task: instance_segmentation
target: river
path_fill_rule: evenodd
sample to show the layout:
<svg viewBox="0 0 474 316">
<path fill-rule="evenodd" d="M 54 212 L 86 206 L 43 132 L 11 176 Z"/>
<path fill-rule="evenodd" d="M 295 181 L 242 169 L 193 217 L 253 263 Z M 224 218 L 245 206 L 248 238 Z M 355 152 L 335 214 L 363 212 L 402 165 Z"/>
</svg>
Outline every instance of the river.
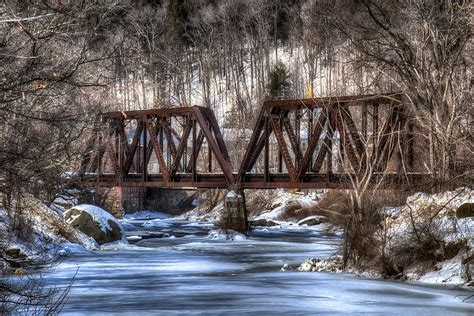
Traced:
<svg viewBox="0 0 474 316">
<path fill-rule="evenodd" d="M 340 236 L 324 233 L 317 229 L 294 227 L 259 229 L 254 231 L 248 240 L 235 241 L 215 240 L 207 238 L 207 232 L 214 227 L 211 223 L 197 223 L 166 219 L 153 226 L 145 226 L 147 232 L 167 232 L 171 237 L 144 239 L 129 245 L 116 245 L 94 253 L 71 256 L 43 276 L 47 285 L 65 287 L 76 272 L 76 277 L 67 302 L 61 314 L 69 315 L 98 314 L 147 314 L 165 315 L 176 314 L 224 314 L 229 315 L 252 314 L 265 315 L 352 314 L 356 313 L 420 315 L 474 315 L 474 303 L 462 302 L 469 292 L 438 287 L 432 287 L 389 281 L 367 279 L 348 274 L 306 273 L 295 271 L 280 272 L 280 268 L 286 263 L 295 266 L 309 257 L 325 258 L 336 252 L 341 240 Z M 127 225 L 129 234 L 143 234 L 143 221 L 133 221 Z"/>
</svg>

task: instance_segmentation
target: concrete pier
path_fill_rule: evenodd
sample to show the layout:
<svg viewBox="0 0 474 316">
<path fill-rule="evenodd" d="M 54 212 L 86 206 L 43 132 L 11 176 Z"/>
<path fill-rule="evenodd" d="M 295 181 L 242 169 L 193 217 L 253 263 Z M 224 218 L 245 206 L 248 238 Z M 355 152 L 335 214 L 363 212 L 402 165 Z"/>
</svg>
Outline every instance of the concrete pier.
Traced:
<svg viewBox="0 0 474 316">
<path fill-rule="evenodd" d="M 224 209 L 221 215 L 220 222 L 220 228 L 225 229 L 229 229 L 248 235 L 249 231 L 248 226 L 247 214 L 245 204 L 245 196 L 243 190 L 238 193 L 231 190 L 227 194 L 224 198 Z"/>
</svg>

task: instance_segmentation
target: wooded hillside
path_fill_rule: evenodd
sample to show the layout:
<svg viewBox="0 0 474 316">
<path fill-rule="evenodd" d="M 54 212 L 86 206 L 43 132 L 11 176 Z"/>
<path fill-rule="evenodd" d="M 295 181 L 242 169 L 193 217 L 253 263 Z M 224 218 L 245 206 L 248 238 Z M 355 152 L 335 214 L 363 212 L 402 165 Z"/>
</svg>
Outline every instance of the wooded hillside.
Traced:
<svg viewBox="0 0 474 316">
<path fill-rule="evenodd" d="M 273 98 L 296 98 L 403 91 L 414 120 L 421 125 L 430 151 L 431 161 L 426 163 L 426 170 L 442 182 L 472 172 L 469 158 L 473 153 L 472 130 L 472 3 L 468 1 L 441 0 L 421 1 L 402 0 L 394 1 L 369 0 L 357 1 L 300 0 L 282 1 L 253 0 L 81 1 L 8 1 L 1 3 L 0 74 L 0 174 L 4 179 L 3 191 L 9 194 L 17 188 L 28 188 L 38 193 L 54 190 L 62 175 L 83 152 L 84 133 L 91 127 L 98 112 L 119 109 L 123 110 L 192 105 L 196 104 L 213 108 L 222 126 L 249 129 L 263 100 Z M 44 183 L 55 183 L 52 188 Z"/>
</svg>

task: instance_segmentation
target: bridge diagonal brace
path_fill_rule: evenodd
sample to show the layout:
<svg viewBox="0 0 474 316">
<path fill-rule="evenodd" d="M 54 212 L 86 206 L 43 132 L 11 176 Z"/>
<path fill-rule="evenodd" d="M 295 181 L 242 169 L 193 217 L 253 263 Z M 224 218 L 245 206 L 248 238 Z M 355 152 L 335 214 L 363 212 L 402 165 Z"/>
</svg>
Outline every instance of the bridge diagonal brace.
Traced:
<svg viewBox="0 0 474 316">
<path fill-rule="evenodd" d="M 207 111 L 206 116 L 210 124 L 209 125 L 214 134 L 214 138 L 219 147 L 221 152 L 231 171 L 232 173 L 232 165 L 229 153 L 228 154 L 227 148 L 224 141 L 222 133 L 220 131 L 217 120 L 214 114 L 214 112 L 209 109 L 206 108 Z"/>
<path fill-rule="evenodd" d="M 103 130 L 99 130 L 97 134 L 97 141 L 96 139 L 97 144 L 95 145 L 97 152 L 93 158 L 91 165 L 91 171 L 97 172 L 100 177 L 101 172 L 102 174 L 103 160 L 104 156 L 107 150 L 107 147 L 103 144 L 104 138 L 104 132 Z M 107 136 L 105 136 L 105 139 L 107 139 Z"/>
<path fill-rule="evenodd" d="M 349 145 L 356 150 L 355 151 L 358 157 L 358 161 L 360 165 L 358 166 L 359 170 L 358 170 L 361 174 L 365 172 L 367 165 L 367 153 L 365 149 L 360 135 L 358 131 L 355 123 L 353 120 L 349 110 L 347 106 L 341 106 L 340 111 L 341 117 L 347 128 L 349 139 L 346 135 L 346 140 L 350 140 Z"/>
<path fill-rule="evenodd" d="M 335 122 L 336 128 L 339 132 L 341 138 L 340 140 L 343 145 L 344 153 L 341 152 L 341 155 L 346 153 L 350 163 L 353 169 L 356 174 L 360 173 L 360 167 L 361 167 L 359 159 L 352 145 L 349 141 L 349 137 L 348 132 L 344 125 L 343 120 L 342 114 L 339 107 L 337 109 L 331 110 L 335 118 L 334 120 Z"/>
<path fill-rule="evenodd" d="M 179 167 L 181 158 L 187 145 L 187 141 L 191 131 L 192 125 L 190 120 L 189 120 L 184 128 L 183 132 L 182 137 L 180 137 L 181 140 L 176 151 L 176 152 L 170 174 L 171 179 L 176 173 Z"/>
<path fill-rule="evenodd" d="M 394 106 L 396 107 L 392 107 L 392 110 L 389 116 L 385 121 L 382 128 L 379 142 L 377 144 L 375 147 L 374 154 L 372 158 L 372 163 L 377 169 L 381 166 L 381 172 L 385 170 L 387 162 L 393 152 L 394 146 L 391 146 L 391 141 L 390 141 L 393 136 L 394 132 L 400 123 L 400 111 L 399 107 Z"/>
<path fill-rule="evenodd" d="M 204 118 L 204 117 L 199 108 L 195 107 L 194 110 L 194 114 L 197 122 L 211 149 L 213 154 L 220 166 L 229 185 L 233 185 L 235 183 L 234 176 L 232 172 L 232 168 L 229 161 L 225 159 L 225 153 L 221 149 L 218 143 L 213 137 L 211 131 L 208 127 Z M 197 159 L 194 156 L 193 159 Z"/>
<path fill-rule="evenodd" d="M 276 137 L 280 151 L 282 154 L 283 159 L 287 168 L 290 179 L 292 185 L 296 185 L 297 181 L 297 173 L 295 168 L 292 162 L 290 153 L 289 152 L 283 135 L 283 131 L 280 129 L 279 122 L 279 118 L 275 115 L 269 115 L 269 120 Z"/>
<path fill-rule="evenodd" d="M 311 162 L 312 157 L 325 125 L 328 118 L 329 112 L 327 108 L 322 109 L 317 121 L 314 126 L 311 132 L 311 137 L 308 144 L 305 154 L 302 160 L 298 174 L 298 179 L 301 179 L 307 171 L 309 166 Z M 318 170 L 320 169 L 315 169 Z"/>
<path fill-rule="evenodd" d="M 148 118 L 144 118 L 143 120 L 149 134 L 151 144 L 155 153 L 157 159 L 160 167 L 160 171 L 163 177 L 163 179 L 165 183 L 169 183 L 170 178 L 169 176 L 169 172 L 166 165 L 162 149 L 161 148 L 150 120 Z"/>
<path fill-rule="evenodd" d="M 95 145 L 96 146 L 98 135 L 97 124 L 94 128 L 91 136 L 87 142 L 87 145 L 86 145 L 84 158 L 82 159 L 79 171 L 79 175 L 83 175 L 88 171 L 92 169 L 89 166 L 93 161 L 96 154 L 94 150 Z"/>
<path fill-rule="evenodd" d="M 121 151 L 126 155 L 129 151 L 129 147 L 126 134 L 125 132 L 125 128 L 122 121 L 118 128 L 119 128 L 119 132 L 121 145 Z"/>
<path fill-rule="evenodd" d="M 135 131 L 132 142 L 128 148 L 128 153 L 127 151 L 126 159 L 124 163 L 122 172 L 122 176 L 126 176 L 129 172 L 134 158 L 143 129 L 143 123 L 142 121 L 138 121 L 136 130 Z"/>
<path fill-rule="evenodd" d="M 181 142 L 182 139 L 178 132 L 174 129 L 176 128 L 171 127 L 170 129 L 172 134 L 173 134 L 173 136 L 179 141 L 177 142 Z"/>
<path fill-rule="evenodd" d="M 302 155 L 300 146 L 297 140 L 297 137 L 290 122 L 289 118 L 285 117 L 287 118 L 283 118 L 283 125 L 287 133 L 292 148 L 295 156 L 296 166 L 300 165 Z"/>
<path fill-rule="evenodd" d="M 334 131 L 332 127 L 332 124 L 328 124 L 328 127 L 325 138 L 324 138 L 321 146 L 314 163 L 313 168 L 314 172 L 315 172 L 319 173 L 322 167 L 325 158 L 326 158 L 327 154 L 331 152 L 332 154 L 332 142 Z M 332 159 L 332 155 L 329 155 L 328 159 Z M 329 165 L 332 162 L 328 162 Z"/>
<path fill-rule="evenodd" d="M 172 155 L 175 155 L 176 153 L 176 148 L 172 134 L 172 130 L 167 120 L 162 120 L 161 123 L 161 125 L 165 133 L 164 133 L 171 150 Z"/>
<path fill-rule="evenodd" d="M 263 144 L 260 146 L 257 145 L 260 139 L 263 132 L 265 120 L 264 119 L 264 114 L 266 110 L 266 103 L 264 103 L 260 110 L 255 126 L 254 130 L 251 137 L 246 151 L 240 166 L 238 175 L 238 179 L 241 183 L 244 179 L 245 174 L 250 171 L 253 167 L 258 157 L 263 149 Z"/>
<path fill-rule="evenodd" d="M 248 165 L 248 171 L 250 171 L 254 166 L 257 161 L 260 154 L 264 148 L 265 144 L 267 140 L 267 137 L 264 132 L 259 138 L 256 145 L 255 144 L 255 149 L 251 158 Z M 273 131 L 272 132 L 271 126 L 269 126 L 268 133 L 268 139 L 270 138 Z"/>
<path fill-rule="evenodd" d="M 117 156 L 117 152 L 114 147 L 114 143 L 116 139 L 117 138 L 113 137 L 116 132 L 116 126 L 111 126 L 112 124 L 109 125 L 109 130 L 107 134 L 106 143 L 106 150 L 114 168 L 115 182 L 117 185 L 120 181 L 120 171 L 119 160 Z"/>
<path fill-rule="evenodd" d="M 196 145 L 193 144 L 193 151 L 194 151 L 194 149 L 195 147 L 196 156 L 198 156 L 203 144 L 204 138 L 204 136 L 201 130 L 200 130 L 196 137 Z M 198 158 L 194 158 L 194 152 L 193 153 L 192 151 L 191 156 L 191 157 L 186 167 L 186 172 L 188 173 L 192 172 L 193 166 L 193 162 Z"/>
<path fill-rule="evenodd" d="M 149 162 L 151 158 L 153 152 L 153 148 L 151 145 L 150 147 L 151 141 L 150 139 L 146 147 L 146 164 L 148 165 Z M 159 122 L 160 118 L 157 118 L 157 121 L 153 130 L 153 134 L 150 134 L 156 136 L 159 134 L 160 130 L 160 126 L 161 126 Z M 145 170 L 145 166 L 142 165 L 140 169 Z M 150 122 L 151 124 L 151 121 Z"/>
<path fill-rule="evenodd" d="M 341 112 L 343 121 L 344 121 L 348 128 L 348 131 L 351 137 L 353 144 L 357 151 L 357 153 L 361 159 L 362 159 L 365 152 L 364 150 L 364 146 L 359 133 L 356 126 L 355 122 L 354 122 L 347 106 L 341 106 Z"/>
</svg>

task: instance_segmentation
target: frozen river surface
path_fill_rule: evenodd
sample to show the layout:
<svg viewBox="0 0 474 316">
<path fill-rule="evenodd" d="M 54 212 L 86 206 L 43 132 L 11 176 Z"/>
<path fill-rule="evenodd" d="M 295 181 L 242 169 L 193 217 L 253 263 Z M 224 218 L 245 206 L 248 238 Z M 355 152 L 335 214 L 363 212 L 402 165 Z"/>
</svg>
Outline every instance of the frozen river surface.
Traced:
<svg viewBox="0 0 474 316">
<path fill-rule="evenodd" d="M 210 240 L 205 236 L 212 226 L 173 220 L 165 220 L 146 227 L 147 231 L 164 231 L 176 237 L 144 239 L 132 245 L 112 247 L 108 250 L 69 258 L 44 277 L 48 285 L 66 286 L 79 267 L 69 299 L 61 314 L 106 314 L 153 315 L 188 314 L 262 315 L 357 314 L 452 315 L 474 315 L 474 303 L 462 301 L 469 292 L 411 285 L 395 282 L 363 279 L 352 275 L 323 273 L 304 273 L 295 271 L 279 272 L 284 262 L 295 266 L 309 257 L 328 257 L 336 251 L 340 241 L 339 237 L 321 233 L 317 230 L 303 229 L 290 226 L 285 229 L 271 228 L 254 231 L 249 240 L 239 241 Z M 136 228 L 127 224 L 130 230 L 144 231 L 143 221 L 135 221 Z"/>
</svg>

